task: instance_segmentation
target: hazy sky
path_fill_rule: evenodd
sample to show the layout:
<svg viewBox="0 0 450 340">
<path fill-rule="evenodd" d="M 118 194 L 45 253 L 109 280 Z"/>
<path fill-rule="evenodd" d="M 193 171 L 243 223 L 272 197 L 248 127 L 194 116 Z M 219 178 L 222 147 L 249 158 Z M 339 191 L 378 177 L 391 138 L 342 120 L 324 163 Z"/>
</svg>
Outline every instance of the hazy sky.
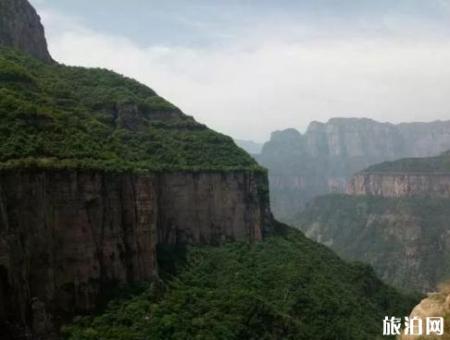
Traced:
<svg viewBox="0 0 450 340">
<path fill-rule="evenodd" d="M 304 130 L 311 120 L 325 121 L 334 116 L 363 116 L 382 121 L 426 121 L 450 118 L 450 0 L 312 0 L 306 1 L 270 0 L 76 0 L 31 0 L 40 13 L 46 28 L 50 51 L 55 59 L 66 64 L 105 67 L 140 80 L 198 120 L 221 132 L 241 139 L 266 140 L 271 131 L 291 127 Z"/>
</svg>

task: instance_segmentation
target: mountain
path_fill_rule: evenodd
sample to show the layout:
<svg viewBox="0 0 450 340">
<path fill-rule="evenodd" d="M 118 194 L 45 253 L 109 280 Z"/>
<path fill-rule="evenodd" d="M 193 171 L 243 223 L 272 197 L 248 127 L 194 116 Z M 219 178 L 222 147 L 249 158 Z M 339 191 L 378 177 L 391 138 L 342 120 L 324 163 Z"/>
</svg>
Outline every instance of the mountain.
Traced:
<svg viewBox="0 0 450 340">
<path fill-rule="evenodd" d="M 234 139 L 235 143 L 240 147 L 250 154 L 255 155 L 261 153 L 261 152 L 263 145 L 262 143 L 258 143 L 250 140 L 244 140 Z"/>
<path fill-rule="evenodd" d="M 315 199 L 297 218 L 296 224 L 311 238 L 329 246 L 345 259 L 361 261 L 372 265 L 379 276 L 387 282 L 401 288 L 425 292 L 435 290 L 439 283 L 450 279 L 450 206 L 450 155 L 446 153 L 437 157 L 404 159 L 392 162 L 388 162 L 373 166 L 355 175 L 351 180 L 347 191 L 349 195 L 328 195 Z"/>
<path fill-rule="evenodd" d="M 256 244 L 240 243 L 231 243 L 221 247 L 189 247 L 181 258 L 186 263 L 169 282 L 169 289 L 162 292 L 155 287 L 150 286 L 142 292 L 111 303 L 105 311 L 97 316 L 77 319 L 75 323 L 65 328 L 64 333 L 68 339 L 175 339 L 364 339 L 377 339 L 381 334 L 382 321 L 385 315 L 407 315 L 417 300 L 413 298 L 402 296 L 376 278 L 371 268 L 358 264 L 348 265 L 326 247 L 318 245 L 293 229 L 278 226 L 279 232 Z"/>
<path fill-rule="evenodd" d="M 27 52 L 31 55 L 45 62 L 52 62 L 52 59 L 47 49 L 47 45 L 44 34 L 44 29 L 37 14 L 34 9 L 27 0 L 0 0 L 0 46 L 4 46 Z"/>
<path fill-rule="evenodd" d="M 154 91 L 135 81 L 106 70 L 62 66 L 49 60 L 39 18 L 27 1 L 0 1 L 2 12 L 2 39 L 6 42 L 0 50 L 0 318 L 3 327 L 33 330 L 37 336 L 43 337 L 73 315 L 93 311 L 111 289 L 130 283 L 154 279 L 158 274 L 156 248 L 160 245 L 185 244 L 219 244 L 232 240 L 260 241 L 272 223 L 268 199 L 266 173 L 246 152 L 236 147 L 231 138 L 212 131 L 157 95 Z M 23 47 L 23 52 L 9 47 Z"/>
<path fill-rule="evenodd" d="M 450 149 L 450 121 L 439 121 L 428 123 L 404 123 L 396 125 L 388 123 L 380 123 L 366 118 L 333 118 L 326 123 L 312 122 L 304 135 L 293 129 L 289 129 L 272 133 L 271 140 L 265 144 L 261 154 L 255 157 L 259 163 L 268 168 L 272 205 L 275 216 L 285 221 L 291 221 L 295 214 L 303 208 L 307 202 L 320 195 L 336 192 L 345 192 L 348 181 L 353 174 L 377 163 L 409 157 L 418 157 L 435 156 L 446 150 Z"/>
<path fill-rule="evenodd" d="M 358 195 L 374 195 L 386 197 L 411 197 L 420 196 L 429 197 L 450 198 L 450 153 L 446 152 L 439 156 L 433 157 L 404 159 L 375 165 L 353 176 L 349 183 L 347 190 L 349 194 Z"/>
<path fill-rule="evenodd" d="M 339 334 L 346 338 L 367 339 L 378 333 L 377 320 L 383 315 L 410 309 L 414 301 L 380 282 L 367 267 L 347 264 L 320 245 L 305 239 L 303 235 L 277 223 L 270 212 L 267 172 L 228 137 L 210 130 L 142 84 L 107 70 L 63 66 L 39 53 L 45 42 L 37 14 L 26 2 L 1 0 L 3 21 L 14 21 L 13 27 L 27 27 L 32 31 L 5 30 L 7 38 L 0 48 L 0 338 L 5 339 L 60 339 L 60 326 L 69 322 L 74 316 L 100 313 L 110 299 L 125 294 L 128 290 L 142 282 L 153 289 L 124 302 L 125 314 L 116 314 L 124 323 L 100 314 L 101 326 L 112 330 L 106 338 L 134 338 L 133 322 L 145 322 L 150 307 L 158 310 L 153 320 L 159 328 L 143 328 L 149 338 L 184 338 L 185 332 L 207 338 L 213 333 L 238 337 L 264 334 L 264 338 L 277 338 L 280 334 L 294 338 L 304 330 L 306 338 L 325 338 L 330 334 Z M 95 328 L 90 327 L 81 338 L 98 339 Z M 184 261 L 176 260 L 179 253 L 188 255 Z M 361 314 L 370 325 L 360 324 Z M 116 313 L 114 301 L 110 313 Z"/>
</svg>

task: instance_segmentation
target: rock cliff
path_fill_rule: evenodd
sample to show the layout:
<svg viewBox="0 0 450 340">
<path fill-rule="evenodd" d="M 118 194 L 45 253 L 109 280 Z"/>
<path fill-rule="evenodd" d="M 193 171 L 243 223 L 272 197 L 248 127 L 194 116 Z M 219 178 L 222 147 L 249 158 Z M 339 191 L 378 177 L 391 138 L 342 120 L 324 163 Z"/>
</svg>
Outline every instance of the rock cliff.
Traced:
<svg viewBox="0 0 450 340">
<path fill-rule="evenodd" d="M 450 205 L 450 199 L 430 197 L 412 197 L 390 198 L 378 196 L 353 196 L 338 194 L 330 194 L 315 199 L 296 219 L 296 224 L 310 238 L 326 245 L 348 260 L 359 261 L 372 265 L 378 276 L 386 282 L 399 288 L 414 291 L 429 292 L 435 290 L 438 284 L 450 279 Z"/>
<path fill-rule="evenodd" d="M 362 261 L 373 265 L 379 276 L 388 282 L 399 287 L 427 292 L 435 289 L 439 283 L 450 278 L 450 265 L 447 260 L 450 255 L 450 154 L 447 152 L 435 157 L 409 158 L 374 165 L 356 175 L 350 180 L 347 190 L 348 195 L 327 195 L 318 198 L 304 211 L 297 216 L 297 224 L 310 237 L 329 246 L 347 259 Z"/>
<path fill-rule="evenodd" d="M 44 29 L 41 23 L 40 18 L 34 9 L 27 0 L 0 0 L 0 46 L 10 47 L 27 52 L 31 55 L 46 62 L 53 62 L 47 48 L 47 44 L 44 33 Z"/>
<path fill-rule="evenodd" d="M 405 197 L 422 196 L 446 198 L 450 198 L 450 172 L 446 173 L 384 173 L 362 172 L 352 177 L 347 188 L 347 193 L 353 195 L 371 195 L 387 197 Z"/>
<path fill-rule="evenodd" d="M 196 121 L 140 83 L 106 70 L 63 66 L 50 61 L 39 19 L 33 8 L 25 0 L 0 0 L 0 159 L 0 332 L 7 337 L 30 336 L 48 338 L 73 315 L 93 311 L 116 287 L 158 278 L 157 245 L 213 245 L 235 240 L 252 242 L 261 240 L 271 227 L 272 221 L 269 205 L 266 171 L 228 137 L 215 132 Z"/>
<path fill-rule="evenodd" d="M 283 220 L 290 221 L 297 212 L 304 208 L 305 204 L 316 196 L 334 192 L 345 192 L 349 180 L 353 174 L 362 170 L 373 164 L 408 157 L 420 157 L 433 156 L 450 149 L 450 121 L 426 123 L 407 123 L 395 125 L 388 123 L 380 123 L 369 119 L 343 118 L 333 118 L 326 123 L 312 122 L 304 135 L 293 129 L 274 132 L 270 141 L 264 145 L 261 155 L 255 156 L 259 163 L 268 168 L 269 172 L 272 205 L 275 216 Z"/>
<path fill-rule="evenodd" d="M 258 187 L 264 179 L 253 174 L 235 173 L 216 174 L 184 173 L 139 175 L 78 171 L 21 171 L 17 172 L 3 172 L 0 177 L 0 314 L 4 328 L 8 324 L 10 329 L 33 329 L 35 335 L 44 336 L 72 315 L 92 311 L 101 303 L 109 290 L 124 284 L 154 279 L 158 275 L 156 245 L 217 244 L 234 240 L 261 240 L 264 226 L 270 219 L 269 207 L 261 199 Z"/>
<path fill-rule="evenodd" d="M 413 158 L 402 159 L 390 162 L 386 162 L 372 166 L 365 170 L 354 175 L 349 182 L 347 189 L 347 194 L 358 195 L 372 195 L 388 197 L 405 197 L 422 196 L 444 198 L 450 198 L 450 154 L 447 152 L 435 157 Z"/>
</svg>

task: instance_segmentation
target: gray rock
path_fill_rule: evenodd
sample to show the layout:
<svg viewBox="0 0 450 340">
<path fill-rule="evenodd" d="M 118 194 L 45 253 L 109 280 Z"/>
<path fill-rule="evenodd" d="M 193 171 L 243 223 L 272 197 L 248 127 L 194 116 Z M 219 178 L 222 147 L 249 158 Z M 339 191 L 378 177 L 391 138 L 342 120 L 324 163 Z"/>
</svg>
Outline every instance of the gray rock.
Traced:
<svg viewBox="0 0 450 340">
<path fill-rule="evenodd" d="M 27 53 L 45 62 L 53 62 L 47 48 L 47 44 L 44 33 L 44 29 L 41 23 L 39 16 L 27 0 L 0 0 L 0 46 L 7 47 L 11 47 Z"/>
<path fill-rule="evenodd" d="M 351 176 L 373 164 L 408 157 L 420 157 L 433 156 L 450 149 L 450 121 L 439 121 L 428 123 L 407 123 L 395 125 L 390 123 L 382 123 L 363 118 L 333 118 L 326 123 L 312 122 L 304 135 L 293 129 L 274 132 L 270 141 L 264 145 L 261 155 L 256 156 L 259 163 L 269 169 L 270 188 L 273 211 L 276 217 L 290 223 L 293 216 L 303 209 L 307 202 L 320 195 L 336 192 L 345 192 Z"/>
</svg>

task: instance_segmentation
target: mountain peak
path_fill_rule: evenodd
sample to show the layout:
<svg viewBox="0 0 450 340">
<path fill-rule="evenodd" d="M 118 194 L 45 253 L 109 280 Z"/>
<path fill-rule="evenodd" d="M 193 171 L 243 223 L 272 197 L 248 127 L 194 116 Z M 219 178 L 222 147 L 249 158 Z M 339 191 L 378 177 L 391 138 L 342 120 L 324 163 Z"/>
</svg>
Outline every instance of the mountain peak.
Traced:
<svg viewBox="0 0 450 340">
<path fill-rule="evenodd" d="M 39 16 L 36 11 L 27 0 L 0 0 L 0 47 L 8 47 L 17 49 L 27 53 L 45 62 L 51 62 L 53 61 L 48 51 L 43 27 Z"/>
</svg>

